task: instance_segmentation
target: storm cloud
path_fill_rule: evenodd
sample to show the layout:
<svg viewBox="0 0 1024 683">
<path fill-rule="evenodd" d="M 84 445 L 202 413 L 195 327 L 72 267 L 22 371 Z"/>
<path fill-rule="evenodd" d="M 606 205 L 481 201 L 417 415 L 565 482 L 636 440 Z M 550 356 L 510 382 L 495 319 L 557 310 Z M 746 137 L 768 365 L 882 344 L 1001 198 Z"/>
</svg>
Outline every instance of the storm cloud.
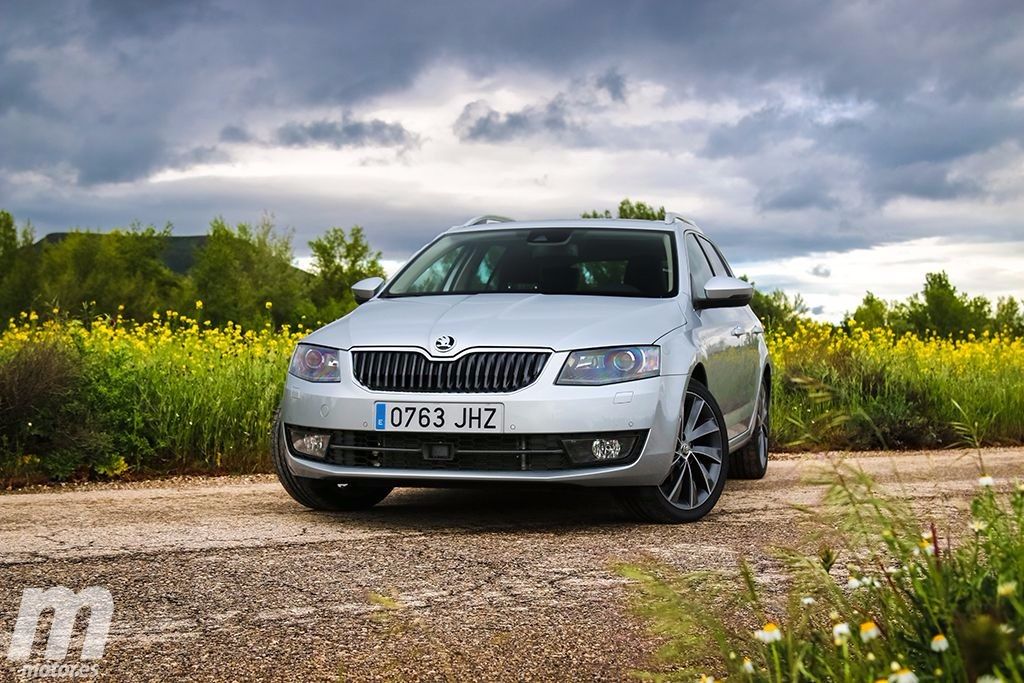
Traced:
<svg viewBox="0 0 1024 683">
<path fill-rule="evenodd" d="M 180 229 L 201 230 L 195 207 L 242 220 L 272 209 L 297 228 L 298 241 L 328 225 L 361 221 L 390 258 L 403 258 L 430 232 L 424 215 L 441 227 L 480 212 L 569 216 L 632 196 L 698 215 L 739 258 L 870 247 L 887 241 L 959 234 L 970 215 L 973 238 L 995 240 L 1021 236 L 1024 145 L 1024 6 L 1016 0 L 919 4 L 796 0 L 767 3 L 660 3 L 577 0 L 480 4 L 471 0 L 276 3 L 268 0 L 194 0 L 172 3 L 72 0 L 9 4 L 0 11 L 0 203 L 44 232 L 82 223 L 99 227 L 179 219 Z"/>
<path fill-rule="evenodd" d="M 308 122 L 289 122 L 277 128 L 274 139 L 277 144 L 290 147 L 302 147 L 324 145 L 338 149 L 345 147 L 379 146 L 384 147 L 406 147 L 416 144 L 418 137 L 399 123 L 390 123 L 379 119 L 365 120 L 357 120 L 347 113 L 339 120 L 320 120 Z"/>
</svg>

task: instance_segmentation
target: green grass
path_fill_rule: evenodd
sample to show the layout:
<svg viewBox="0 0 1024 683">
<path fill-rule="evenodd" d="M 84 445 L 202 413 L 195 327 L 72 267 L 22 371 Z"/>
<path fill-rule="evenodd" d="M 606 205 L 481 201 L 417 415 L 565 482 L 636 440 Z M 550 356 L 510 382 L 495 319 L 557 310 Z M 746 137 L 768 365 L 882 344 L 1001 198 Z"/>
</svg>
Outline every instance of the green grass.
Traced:
<svg viewBox="0 0 1024 683">
<path fill-rule="evenodd" d="M 708 603 L 709 591 L 693 590 L 689 576 L 678 576 L 665 569 L 622 567 L 620 573 L 634 580 L 638 614 L 650 620 L 653 631 L 676 645 L 663 649 L 659 666 L 675 672 L 668 677 L 692 679 L 698 675 L 736 680 L 778 683 L 784 681 L 927 681 L 1024 680 L 1024 482 L 999 491 L 983 485 L 971 504 L 970 526 L 956 543 L 908 510 L 901 500 L 881 495 L 868 475 L 841 464 L 817 482 L 827 486 L 823 509 L 815 511 L 824 527 L 833 530 L 834 544 L 813 557 L 797 551 L 780 551 L 790 590 L 784 605 L 765 603 L 751 568 L 741 563 L 737 579 L 720 592 L 745 595 L 744 607 L 726 610 Z M 762 624 L 761 628 L 744 631 L 736 626 L 744 621 Z M 835 565 L 836 556 L 850 559 L 846 568 Z M 728 624 L 719 615 L 731 615 Z"/>
</svg>

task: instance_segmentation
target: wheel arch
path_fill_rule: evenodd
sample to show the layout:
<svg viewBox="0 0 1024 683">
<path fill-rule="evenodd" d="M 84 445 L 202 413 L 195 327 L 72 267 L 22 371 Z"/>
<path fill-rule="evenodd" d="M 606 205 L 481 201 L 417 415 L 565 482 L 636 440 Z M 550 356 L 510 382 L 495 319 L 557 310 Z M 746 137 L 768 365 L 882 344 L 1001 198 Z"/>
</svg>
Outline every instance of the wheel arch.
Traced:
<svg viewBox="0 0 1024 683">
<path fill-rule="evenodd" d="M 697 362 L 692 369 L 690 373 L 690 378 L 697 380 L 706 387 L 708 387 L 708 379 L 706 370 L 704 366 L 701 362 Z"/>
</svg>

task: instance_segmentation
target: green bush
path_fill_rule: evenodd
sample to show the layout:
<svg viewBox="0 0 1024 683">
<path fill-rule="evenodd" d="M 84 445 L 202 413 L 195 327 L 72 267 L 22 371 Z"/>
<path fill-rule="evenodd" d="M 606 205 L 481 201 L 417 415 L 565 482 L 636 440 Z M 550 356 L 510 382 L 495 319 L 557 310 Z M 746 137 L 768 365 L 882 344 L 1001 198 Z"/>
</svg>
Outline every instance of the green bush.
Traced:
<svg viewBox="0 0 1024 683">
<path fill-rule="evenodd" d="M 92 470 L 97 473 L 107 473 L 115 469 L 111 462 L 114 440 L 102 425 L 97 425 L 87 400 L 87 386 L 82 367 L 82 356 L 78 349 L 58 339 L 44 337 L 31 344 L 18 347 L 0 360 L 0 470 L 9 479 L 17 479 L 39 469 L 50 478 L 66 478 L 77 471 Z"/>
</svg>

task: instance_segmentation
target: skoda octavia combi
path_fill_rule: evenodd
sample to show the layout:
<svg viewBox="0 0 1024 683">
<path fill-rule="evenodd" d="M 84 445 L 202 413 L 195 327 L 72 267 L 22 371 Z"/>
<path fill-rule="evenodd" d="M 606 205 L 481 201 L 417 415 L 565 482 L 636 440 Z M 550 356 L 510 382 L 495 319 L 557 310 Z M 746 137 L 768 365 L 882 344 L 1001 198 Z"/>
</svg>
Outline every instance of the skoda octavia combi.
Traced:
<svg viewBox="0 0 1024 683">
<path fill-rule="evenodd" d="M 377 504 L 396 486 L 471 485 L 491 482 L 550 483 L 613 487 L 625 506 L 643 519 L 658 522 L 695 522 L 715 507 L 728 478 L 761 478 L 768 464 L 771 369 L 760 323 L 750 308 L 752 286 L 735 277 L 722 251 L 692 222 L 671 212 L 664 221 L 589 219 L 523 222 L 485 215 L 448 230 L 418 252 L 388 282 L 372 277 L 352 287 L 359 305 L 352 313 L 311 333 L 294 350 L 272 439 L 272 458 L 283 487 L 298 503 L 318 510 L 357 510 Z"/>
</svg>

